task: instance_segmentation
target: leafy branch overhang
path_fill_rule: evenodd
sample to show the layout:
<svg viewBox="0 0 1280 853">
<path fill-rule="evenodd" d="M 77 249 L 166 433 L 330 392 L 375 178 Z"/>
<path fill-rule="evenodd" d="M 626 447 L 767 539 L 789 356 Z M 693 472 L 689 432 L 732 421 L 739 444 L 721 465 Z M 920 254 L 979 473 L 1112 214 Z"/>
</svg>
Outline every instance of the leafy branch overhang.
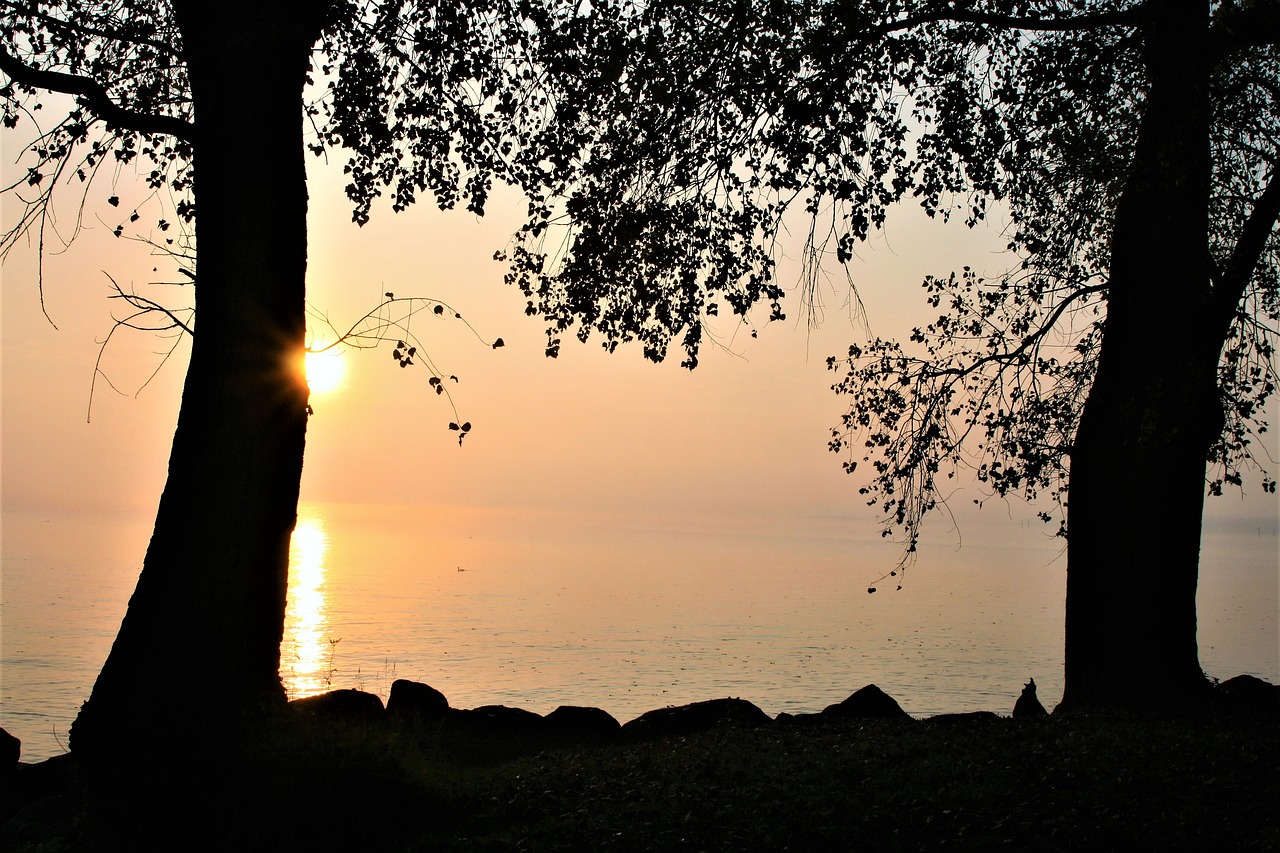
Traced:
<svg viewBox="0 0 1280 853">
<path fill-rule="evenodd" d="M 4 45 L 0 44 L 0 70 L 14 81 L 25 86 L 76 96 L 82 104 L 109 125 L 144 134 L 158 134 L 169 135 L 188 142 L 195 141 L 196 131 L 194 124 L 180 117 L 131 110 L 120 106 L 112 100 L 104 87 L 98 82 L 87 77 L 31 67 L 10 53 Z"/>
</svg>

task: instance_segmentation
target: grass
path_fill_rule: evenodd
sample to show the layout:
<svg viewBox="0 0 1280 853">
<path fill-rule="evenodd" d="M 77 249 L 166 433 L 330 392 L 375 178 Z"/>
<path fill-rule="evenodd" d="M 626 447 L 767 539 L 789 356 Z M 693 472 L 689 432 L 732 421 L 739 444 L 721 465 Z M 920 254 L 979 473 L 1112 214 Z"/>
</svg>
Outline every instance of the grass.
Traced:
<svg viewBox="0 0 1280 853">
<path fill-rule="evenodd" d="M 722 728 L 694 736 L 628 744 L 554 747 L 500 739 L 463 739 L 437 731 L 295 720 L 269 730 L 222 778 L 188 767 L 188 783 L 172 775 L 128 792 L 76 782 L 66 794 L 33 804 L 6 823 L 0 846 L 19 851 L 166 849 L 254 850 L 541 851 L 969 850 L 1280 849 L 1280 728 L 1266 720 L 1151 721 L 1080 716 L 1039 721 L 967 720 L 955 723 L 834 720 L 811 726 L 773 725 L 756 729 Z"/>
</svg>

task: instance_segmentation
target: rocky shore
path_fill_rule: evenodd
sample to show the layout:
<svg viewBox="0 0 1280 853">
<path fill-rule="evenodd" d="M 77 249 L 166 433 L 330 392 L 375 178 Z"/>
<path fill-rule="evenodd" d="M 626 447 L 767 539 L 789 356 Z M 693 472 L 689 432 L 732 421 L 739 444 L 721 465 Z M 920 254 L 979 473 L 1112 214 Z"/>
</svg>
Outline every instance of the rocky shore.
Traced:
<svg viewBox="0 0 1280 853">
<path fill-rule="evenodd" d="M 1280 687 L 1244 675 L 1216 685 L 1216 708 L 1197 720 L 1093 719 L 1047 715 L 1030 682 L 1006 715 L 982 712 L 914 719 L 874 684 L 817 713 L 768 715 L 746 699 L 722 698 L 653 710 L 623 724 L 599 708 L 563 706 L 545 715 L 499 705 L 458 710 L 428 684 L 396 681 L 387 700 L 351 689 L 299 699 L 239 764 L 233 784 L 206 780 L 185 794 L 182 779 L 159 780 L 142 801 L 86 779 L 71 754 L 32 764 L 20 763 L 18 741 L 0 730 L 3 790 L 0 848 L 18 850 L 137 849 L 143 835 L 177 849 L 315 849 L 496 850 L 830 849 L 844 834 L 876 849 L 914 849 L 942 845 L 977 850 L 998 842 L 1049 848 L 1116 847 L 1139 831 L 1179 840 L 1213 841 L 1215 849 L 1264 849 L 1280 840 L 1280 819 L 1274 813 L 1280 746 Z"/>
</svg>

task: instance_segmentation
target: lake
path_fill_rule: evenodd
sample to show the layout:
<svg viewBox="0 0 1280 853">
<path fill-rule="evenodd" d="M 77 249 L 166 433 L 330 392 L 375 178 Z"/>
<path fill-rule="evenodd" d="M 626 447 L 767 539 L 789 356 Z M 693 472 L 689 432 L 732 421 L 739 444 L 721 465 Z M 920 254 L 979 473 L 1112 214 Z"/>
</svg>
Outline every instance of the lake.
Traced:
<svg viewBox="0 0 1280 853">
<path fill-rule="evenodd" d="M 963 547 L 947 529 L 927 539 L 899 591 L 897 577 L 878 579 L 898 555 L 893 543 L 852 532 L 845 518 L 720 518 L 344 504 L 303 504 L 294 540 L 282 674 L 292 697 L 357 686 L 385 697 L 394 678 L 421 680 L 443 691 L 455 708 L 507 703 L 544 714 L 562 704 L 599 705 L 624 722 L 652 708 L 724 696 L 748 698 L 769 713 L 817 711 L 874 682 L 915 716 L 976 709 L 1009 713 L 1024 681 L 1034 676 L 1048 708 L 1061 696 L 1065 559 L 1062 544 L 1035 521 L 990 515 L 960 519 Z M 2 656 L 0 660 L 0 724 L 23 740 L 23 760 L 38 760 L 63 751 L 67 730 L 104 660 L 125 609 L 150 532 L 150 516 L 136 513 L 27 511 L 6 507 L 3 514 Z M 1246 673 L 1279 681 L 1276 524 L 1222 521 L 1206 526 L 1200 597 L 1201 663 L 1216 678 Z"/>
</svg>

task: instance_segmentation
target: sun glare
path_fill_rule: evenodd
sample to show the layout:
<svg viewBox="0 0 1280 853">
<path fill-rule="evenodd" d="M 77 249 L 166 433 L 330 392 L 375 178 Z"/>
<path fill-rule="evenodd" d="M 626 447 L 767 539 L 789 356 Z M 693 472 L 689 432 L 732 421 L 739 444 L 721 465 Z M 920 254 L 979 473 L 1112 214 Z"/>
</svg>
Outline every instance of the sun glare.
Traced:
<svg viewBox="0 0 1280 853">
<path fill-rule="evenodd" d="M 346 364 L 340 352 L 335 349 L 321 352 L 308 351 L 305 357 L 305 373 L 307 382 L 313 394 L 322 394 L 332 392 L 342 386 L 346 371 Z"/>
<path fill-rule="evenodd" d="M 284 668 L 291 674 L 286 679 L 286 686 L 292 696 L 299 697 L 322 692 L 328 683 L 325 677 L 326 651 L 332 653 L 332 641 L 324 642 L 328 626 L 327 614 L 325 557 L 328 547 L 328 539 L 322 518 L 304 516 L 299 518 L 291 540 L 286 629 Z"/>
</svg>

